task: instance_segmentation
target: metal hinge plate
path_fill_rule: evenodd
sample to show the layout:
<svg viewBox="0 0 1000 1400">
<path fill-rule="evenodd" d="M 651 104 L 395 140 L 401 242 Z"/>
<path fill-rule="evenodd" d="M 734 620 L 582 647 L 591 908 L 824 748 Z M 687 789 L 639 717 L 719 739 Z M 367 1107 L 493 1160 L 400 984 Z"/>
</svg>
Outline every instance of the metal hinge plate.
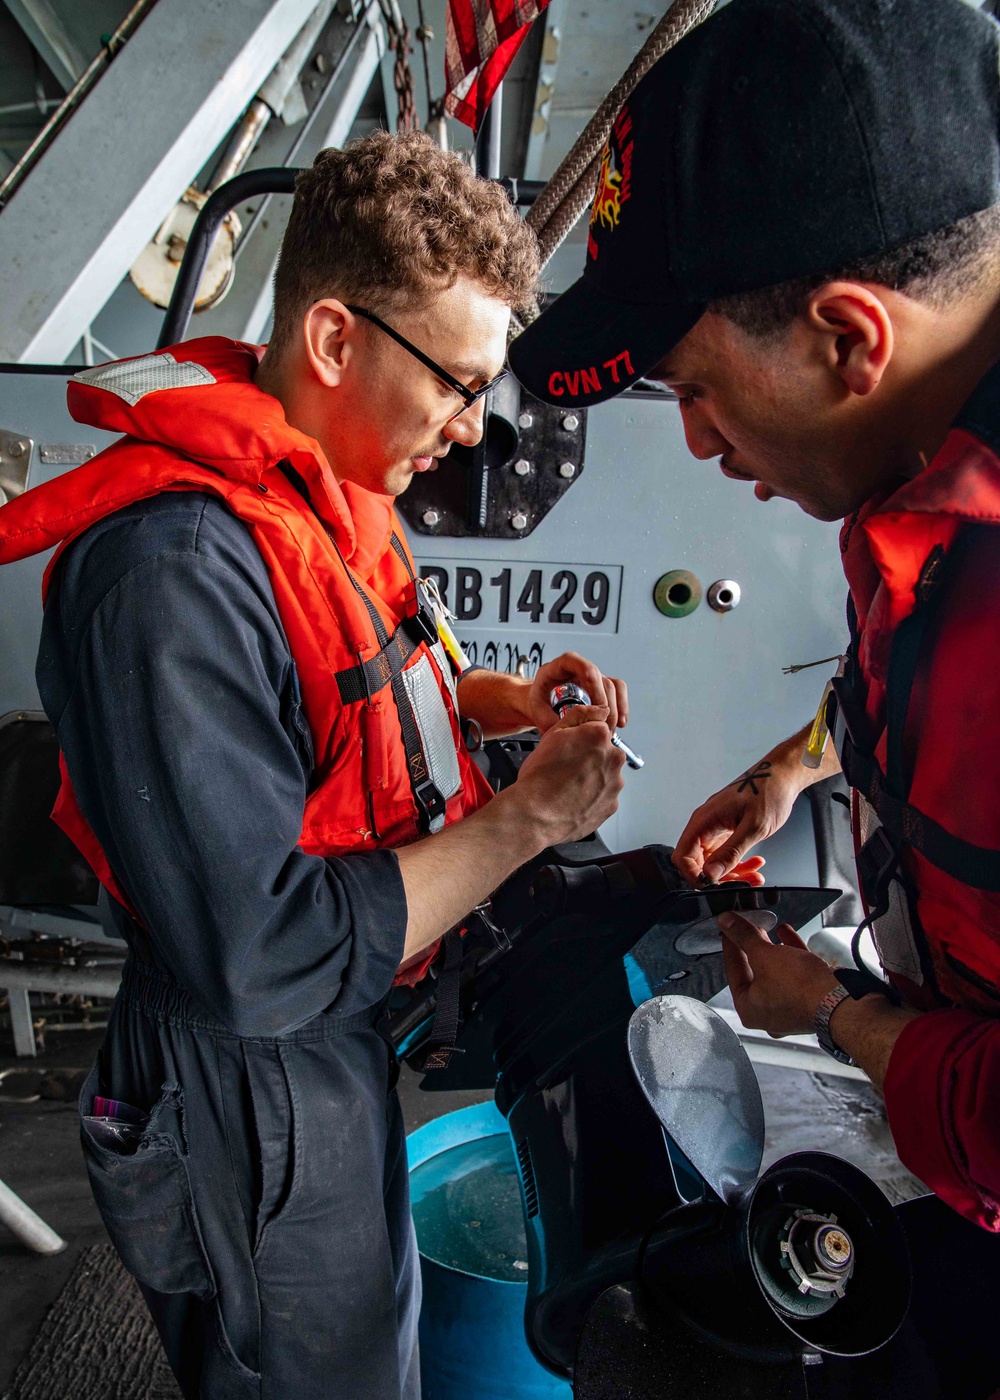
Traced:
<svg viewBox="0 0 1000 1400">
<path fill-rule="evenodd" d="M 26 490 L 33 446 L 33 440 L 25 434 L 21 434 L 0 428 L 0 506 Z"/>
</svg>

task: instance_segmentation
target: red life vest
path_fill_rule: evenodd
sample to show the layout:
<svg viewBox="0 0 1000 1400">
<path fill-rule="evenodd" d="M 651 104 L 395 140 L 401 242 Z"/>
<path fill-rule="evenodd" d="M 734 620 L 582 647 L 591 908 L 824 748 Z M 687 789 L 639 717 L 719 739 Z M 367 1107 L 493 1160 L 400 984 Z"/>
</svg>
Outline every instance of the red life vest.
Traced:
<svg viewBox="0 0 1000 1400">
<path fill-rule="evenodd" d="M 852 793 L 852 812 L 862 891 L 882 966 L 909 1003 L 926 1010 L 953 1004 L 992 1017 L 1000 1017 L 1000 809 L 992 776 L 997 717 L 976 675 L 979 667 L 995 672 L 997 655 L 971 655 L 963 635 L 997 608 L 995 561 L 1000 551 L 1000 459 L 995 448 L 960 420 L 928 469 L 884 500 L 872 502 L 844 527 L 841 546 L 851 591 L 852 645 L 845 678 L 834 682 L 837 702 L 831 709 L 834 737 Z"/>
<path fill-rule="evenodd" d="M 422 795 L 435 794 L 432 828 L 461 819 L 484 804 L 493 794 L 461 741 L 453 679 L 442 646 L 406 619 L 415 612 L 412 562 L 391 499 L 346 483 L 339 486 L 318 444 L 286 422 L 280 403 L 252 383 L 261 348 L 212 337 L 79 373 L 69 382 L 68 405 L 74 419 L 127 435 L 86 464 L 26 493 L 0 509 L 0 564 L 59 546 L 45 573 L 44 596 L 62 550 L 98 519 L 163 491 L 203 491 L 218 497 L 246 525 L 265 563 L 297 673 L 315 756 L 313 781 L 305 807 L 300 845 L 306 853 L 324 856 L 406 844 L 427 830 L 430 817 L 420 806 Z M 107 889 L 128 908 L 129 902 L 76 801 L 64 760 L 62 786 L 52 817 L 79 848 Z M 432 950 L 397 980 L 417 981 L 433 955 Z"/>
</svg>

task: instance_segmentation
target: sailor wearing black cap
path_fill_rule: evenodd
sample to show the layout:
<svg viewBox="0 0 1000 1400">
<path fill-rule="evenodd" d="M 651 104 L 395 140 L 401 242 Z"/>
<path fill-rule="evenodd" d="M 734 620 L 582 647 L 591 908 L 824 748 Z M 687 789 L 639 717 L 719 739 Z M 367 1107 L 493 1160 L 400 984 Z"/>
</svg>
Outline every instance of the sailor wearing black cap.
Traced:
<svg viewBox="0 0 1000 1400">
<path fill-rule="evenodd" d="M 817 1029 L 825 1049 L 861 1065 L 883 1092 L 896 1145 L 905 1164 L 955 1209 L 988 1230 L 1000 1230 L 1000 751 L 1000 568 L 1000 28 L 962 0 L 734 0 L 693 31 L 649 72 L 618 116 L 601 164 L 583 277 L 510 347 L 513 370 L 531 392 L 559 405 L 596 405 L 646 375 L 677 391 L 690 450 L 753 488 L 759 501 L 783 495 L 820 520 L 845 519 L 841 542 L 850 590 L 850 655 L 830 715 L 841 766 L 850 786 L 862 892 L 886 982 L 838 976 L 786 927 L 775 944 L 737 916 L 725 916 L 725 963 L 743 1021 L 777 1036 Z M 819 770 L 802 765 L 808 729 L 776 747 L 755 771 L 767 780 L 727 786 L 696 810 L 678 843 L 674 861 L 691 880 L 718 880 L 787 818 L 797 794 L 838 767 L 832 747 Z"/>
</svg>

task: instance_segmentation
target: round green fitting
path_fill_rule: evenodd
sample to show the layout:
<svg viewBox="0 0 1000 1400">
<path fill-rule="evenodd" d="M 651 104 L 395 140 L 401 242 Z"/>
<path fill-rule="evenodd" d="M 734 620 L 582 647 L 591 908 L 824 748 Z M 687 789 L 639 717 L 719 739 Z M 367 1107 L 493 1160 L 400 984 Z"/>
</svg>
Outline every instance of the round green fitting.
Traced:
<svg viewBox="0 0 1000 1400">
<path fill-rule="evenodd" d="M 664 574 L 657 580 L 653 592 L 653 599 L 656 607 L 665 617 L 678 618 L 687 616 L 697 608 L 702 600 L 703 590 L 699 579 L 692 573 L 685 570 L 673 570 Z"/>
</svg>

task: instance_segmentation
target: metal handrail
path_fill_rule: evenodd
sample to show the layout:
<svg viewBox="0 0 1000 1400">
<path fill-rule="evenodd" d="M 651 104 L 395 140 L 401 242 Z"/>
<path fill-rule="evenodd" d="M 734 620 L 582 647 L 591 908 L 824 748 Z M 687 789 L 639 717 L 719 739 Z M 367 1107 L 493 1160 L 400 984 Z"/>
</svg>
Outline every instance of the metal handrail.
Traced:
<svg viewBox="0 0 1000 1400">
<path fill-rule="evenodd" d="M 226 216 L 236 207 L 248 199 L 264 194 L 292 194 L 299 169 L 294 167 L 266 167 L 239 174 L 218 187 L 204 204 L 193 227 L 162 325 L 156 348 L 160 350 L 183 340 L 192 315 L 199 285 L 214 239 Z"/>
</svg>

